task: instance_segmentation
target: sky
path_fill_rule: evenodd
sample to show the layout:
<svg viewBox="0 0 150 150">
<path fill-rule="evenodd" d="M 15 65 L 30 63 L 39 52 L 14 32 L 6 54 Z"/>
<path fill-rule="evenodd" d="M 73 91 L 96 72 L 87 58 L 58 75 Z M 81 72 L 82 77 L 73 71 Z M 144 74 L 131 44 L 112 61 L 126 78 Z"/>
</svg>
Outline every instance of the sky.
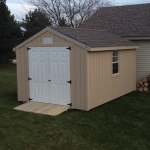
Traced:
<svg viewBox="0 0 150 150">
<path fill-rule="evenodd" d="M 15 19 L 19 20 L 22 19 L 27 12 L 27 10 L 31 10 L 29 9 L 33 10 L 34 8 L 34 7 L 27 4 L 27 2 L 26 4 L 24 0 L 6 0 L 6 3 L 11 12 L 11 14 L 14 14 L 15 15 Z M 139 4 L 146 3 L 150 3 L 150 0 L 115 0 L 115 5 L 124 5 Z"/>
</svg>

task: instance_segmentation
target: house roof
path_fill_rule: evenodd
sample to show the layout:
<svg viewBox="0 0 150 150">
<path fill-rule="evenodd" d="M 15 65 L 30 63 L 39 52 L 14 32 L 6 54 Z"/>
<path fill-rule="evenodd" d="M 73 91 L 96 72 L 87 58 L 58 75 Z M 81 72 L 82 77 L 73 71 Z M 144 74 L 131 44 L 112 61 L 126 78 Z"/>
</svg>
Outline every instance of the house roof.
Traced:
<svg viewBox="0 0 150 150">
<path fill-rule="evenodd" d="M 82 43 L 91 47 L 108 47 L 125 46 L 135 46 L 136 44 L 126 39 L 119 37 L 119 36 L 112 33 L 108 32 L 105 30 L 90 29 L 76 28 L 75 29 L 73 28 L 55 27 L 50 27 L 54 30 L 72 38 Z"/>
<path fill-rule="evenodd" d="M 130 5 L 122 6 L 106 7 L 101 8 L 97 11 L 86 21 L 79 27 L 81 28 L 87 28 L 103 30 L 104 29 L 115 34 L 122 36 L 150 36 L 150 3 L 146 4 L 144 4 Z"/>
</svg>

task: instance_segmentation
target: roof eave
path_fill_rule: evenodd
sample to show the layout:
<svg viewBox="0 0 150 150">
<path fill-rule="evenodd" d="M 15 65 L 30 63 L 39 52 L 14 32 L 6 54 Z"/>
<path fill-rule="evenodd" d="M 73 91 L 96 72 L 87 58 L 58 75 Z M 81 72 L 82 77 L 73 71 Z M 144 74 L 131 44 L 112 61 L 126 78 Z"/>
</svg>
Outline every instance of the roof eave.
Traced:
<svg viewBox="0 0 150 150">
<path fill-rule="evenodd" d="M 96 47 L 90 48 L 92 49 L 88 51 L 104 51 L 117 50 L 126 50 L 137 49 L 140 47 L 138 46 L 116 46 L 112 47 Z"/>
<path fill-rule="evenodd" d="M 129 40 L 150 40 L 150 35 L 148 36 L 121 36 Z"/>
<path fill-rule="evenodd" d="M 143 34 L 131 35 L 127 34 L 127 35 L 124 34 L 119 36 L 124 37 L 150 37 L 150 34 Z"/>
</svg>

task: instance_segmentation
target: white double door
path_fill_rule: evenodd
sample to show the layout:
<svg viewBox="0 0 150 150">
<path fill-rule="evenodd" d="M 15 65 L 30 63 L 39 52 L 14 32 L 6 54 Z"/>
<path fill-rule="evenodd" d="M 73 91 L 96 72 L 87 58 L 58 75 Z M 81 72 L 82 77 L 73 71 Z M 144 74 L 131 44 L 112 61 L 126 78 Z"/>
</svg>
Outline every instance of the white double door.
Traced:
<svg viewBox="0 0 150 150">
<path fill-rule="evenodd" d="M 68 47 L 31 47 L 28 51 L 29 61 L 29 76 L 30 94 L 30 98 L 34 101 L 49 103 L 64 105 L 66 105 L 70 103 L 70 83 L 67 82 L 70 81 L 70 50 L 66 49 Z"/>
</svg>

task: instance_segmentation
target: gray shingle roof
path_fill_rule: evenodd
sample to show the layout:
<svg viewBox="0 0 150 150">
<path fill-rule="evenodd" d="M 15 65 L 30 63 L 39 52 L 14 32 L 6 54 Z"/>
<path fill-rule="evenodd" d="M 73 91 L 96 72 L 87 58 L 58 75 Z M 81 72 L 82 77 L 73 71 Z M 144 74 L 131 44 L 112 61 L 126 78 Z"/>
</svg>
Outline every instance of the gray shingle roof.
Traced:
<svg viewBox="0 0 150 150">
<path fill-rule="evenodd" d="M 150 3 L 146 4 L 130 5 L 124 6 L 106 7 L 101 8 L 97 11 L 86 21 L 79 27 L 81 28 L 87 28 L 103 30 L 104 29 L 108 31 L 116 34 L 122 36 L 150 36 Z"/>
<path fill-rule="evenodd" d="M 110 33 L 105 30 L 86 29 L 80 28 L 71 28 L 55 27 L 49 27 L 65 35 L 74 39 L 91 47 L 106 47 L 123 46 L 135 46 L 136 44 L 125 39 L 120 37 L 117 35 Z"/>
</svg>

